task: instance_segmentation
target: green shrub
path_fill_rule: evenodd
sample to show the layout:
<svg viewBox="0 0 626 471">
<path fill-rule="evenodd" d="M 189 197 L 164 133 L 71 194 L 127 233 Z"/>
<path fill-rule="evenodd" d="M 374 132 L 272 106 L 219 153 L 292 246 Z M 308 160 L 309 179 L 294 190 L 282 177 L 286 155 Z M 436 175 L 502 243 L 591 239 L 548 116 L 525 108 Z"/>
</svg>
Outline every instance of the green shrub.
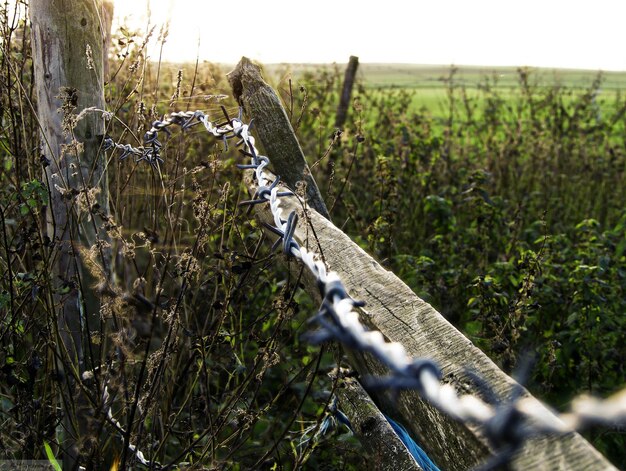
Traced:
<svg viewBox="0 0 626 471">
<path fill-rule="evenodd" d="M 316 166 L 316 177 L 331 198 L 338 198 L 332 216 L 352 237 L 366 247 L 510 373 L 524 353 L 532 353 L 536 362 L 528 385 L 534 393 L 556 407 L 565 406 L 574 395 L 584 392 L 605 396 L 622 386 L 626 359 L 625 318 L 626 261 L 625 252 L 626 148 L 623 141 L 625 101 L 616 93 L 613 103 L 599 99 L 603 77 L 597 76 L 586 89 L 569 89 L 560 85 L 542 86 L 534 84 L 531 70 L 519 70 L 519 87 L 510 90 L 499 87 L 496 79 L 487 77 L 473 91 L 456 84 L 454 68 L 444 82 L 448 96 L 445 116 L 437 117 L 431 110 L 411 108 L 411 91 L 358 89 L 353 112 L 340 141 L 329 153 L 327 166 Z M 312 159 L 320 158 L 320 136 L 329 137 L 334 130 L 325 126 L 334 111 L 322 95 L 308 94 L 310 113 L 298 134 Z M 595 444 L 617 464 L 626 459 L 624 433 L 588 434 Z M 354 156 L 352 142 L 361 134 L 366 138 Z M 303 88 L 314 89 L 315 78 L 304 77 Z M 338 197 L 333 189 L 337 183 L 346 190 Z M 325 90 L 334 90 L 325 74 Z"/>
</svg>

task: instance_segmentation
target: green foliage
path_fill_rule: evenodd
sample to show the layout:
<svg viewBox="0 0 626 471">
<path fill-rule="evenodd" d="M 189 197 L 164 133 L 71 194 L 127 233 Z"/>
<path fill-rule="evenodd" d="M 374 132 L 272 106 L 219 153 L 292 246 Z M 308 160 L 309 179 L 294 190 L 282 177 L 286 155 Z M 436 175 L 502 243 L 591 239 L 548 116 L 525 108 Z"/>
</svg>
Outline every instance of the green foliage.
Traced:
<svg viewBox="0 0 626 471">
<path fill-rule="evenodd" d="M 517 88 L 499 86 L 497 77 L 485 76 L 476 90 L 456 81 L 456 69 L 443 79 L 445 98 L 444 114 L 432 109 L 415 110 L 412 96 L 420 90 L 358 90 L 353 117 L 327 158 L 328 165 L 315 166 L 316 178 L 330 199 L 336 198 L 332 216 L 351 235 L 432 304 L 507 371 L 514 372 L 517 359 L 529 352 L 537 359 L 528 386 L 537 396 L 560 408 L 581 391 L 606 396 L 623 385 L 626 354 L 626 256 L 626 210 L 626 148 L 623 141 L 626 101 L 617 93 L 603 99 L 601 74 L 582 89 L 536 85 L 532 70 L 519 69 Z M 300 138 L 313 161 L 322 157 L 323 139 L 332 135 L 332 128 L 323 126 L 334 112 L 321 97 L 309 92 L 309 107 L 313 112 L 301 119 Z M 598 447 L 616 463 L 624 462 L 624 433 L 588 435 Z M 366 136 L 354 160 L 350 146 L 358 134 Z M 316 78 L 304 76 L 301 86 L 315 91 Z M 324 94 L 335 91 L 323 72 Z M 346 188 L 339 197 L 334 189 L 338 185 Z"/>
<path fill-rule="evenodd" d="M 40 211 L 41 207 L 48 204 L 48 195 L 47 190 L 41 182 L 37 180 L 34 180 L 22 183 L 21 188 L 21 192 L 19 195 L 15 195 L 16 198 L 24 202 L 19 202 L 20 214 L 24 216 L 32 212 L 36 214 Z"/>
<path fill-rule="evenodd" d="M 46 441 L 43 442 L 46 456 L 49 462 L 55 471 L 61 471 L 62 469 L 61 465 L 60 465 L 55 457 L 53 452 L 48 442 Z"/>
</svg>

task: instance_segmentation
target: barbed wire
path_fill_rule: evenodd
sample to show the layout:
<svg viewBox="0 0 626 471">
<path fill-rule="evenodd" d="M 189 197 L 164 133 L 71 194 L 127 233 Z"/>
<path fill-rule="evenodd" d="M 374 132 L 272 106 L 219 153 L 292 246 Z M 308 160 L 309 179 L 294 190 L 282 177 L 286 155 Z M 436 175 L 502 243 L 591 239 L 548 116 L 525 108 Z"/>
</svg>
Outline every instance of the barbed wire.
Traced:
<svg viewBox="0 0 626 471">
<path fill-rule="evenodd" d="M 103 407 L 106 411 L 107 420 L 114 426 L 122 437 L 122 441 L 124 441 L 123 437 L 126 433 L 124 428 L 122 425 L 113 415 L 112 407 L 113 399 L 110 394 L 108 388 L 108 384 L 105 384 L 101 395 Z M 156 461 L 149 461 L 141 450 L 139 450 L 135 444 L 128 442 L 128 448 L 135 456 L 140 463 L 152 469 L 153 468 L 159 469 L 162 466 Z M 93 379 L 95 375 L 95 372 L 101 369 L 101 368 L 97 366 L 91 370 L 86 371 L 82 373 L 81 378 L 84 381 L 89 381 Z M 81 471 L 85 469 L 83 466 L 78 467 Z"/>
<path fill-rule="evenodd" d="M 237 139 L 236 145 L 244 155 L 250 158 L 250 164 L 237 164 L 238 168 L 253 170 L 257 188 L 252 199 L 241 203 L 247 205 L 269 203 L 274 225 L 264 225 L 278 237 L 272 248 L 272 252 L 279 247 L 285 256 L 301 261 L 315 277 L 323 300 L 318 313 L 309 320 L 319 327 L 305 336 L 313 345 L 335 340 L 352 349 L 370 353 L 390 369 L 390 375 L 383 377 L 366 377 L 361 380 L 368 389 L 414 390 L 430 404 L 457 421 L 479 426 L 495 450 L 495 454 L 481 469 L 492 469 L 507 463 L 529 438 L 549 434 L 564 434 L 597 425 L 626 424 L 626 388 L 603 400 L 584 395 L 573 400 L 570 412 L 560 414 L 551 411 L 537 399 L 523 395 L 523 387 L 516 385 L 507 402 L 498 402 L 487 382 L 476 373 L 470 372 L 472 377 L 492 399 L 493 405 L 472 394 L 459 395 L 452 384 L 442 383 L 442 369 L 431 359 L 410 357 L 403 345 L 397 342 L 388 342 L 380 331 L 368 330 L 360 321 L 357 309 L 365 304 L 352 298 L 336 272 L 327 270 L 325 263 L 313 252 L 299 245 L 294 236 L 299 217 L 294 210 L 284 219 L 279 198 L 295 195 L 290 191 L 280 191 L 278 175 L 272 180 L 265 171 L 271 160 L 257 151 L 254 137 L 249 133 L 253 123 L 245 124 L 242 120 L 242 111 L 233 119 L 222 106 L 225 122 L 214 124 L 203 111 L 177 112 L 162 120 L 154 121 L 150 130 L 144 136 L 145 147 L 136 148 L 114 142 L 109 136 L 105 138 L 105 148 L 122 150 L 121 160 L 133 154 L 137 162 L 145 161 L 154 166 L 165 162 L 160 155 L 162 145 L 158 138 L 160 130 L 170 135 L 169 126 L 176 125 L 184 131 L 201 123 L 211 135 L 222 140 L 227 150 L 229 139 Z"/>
</svg>

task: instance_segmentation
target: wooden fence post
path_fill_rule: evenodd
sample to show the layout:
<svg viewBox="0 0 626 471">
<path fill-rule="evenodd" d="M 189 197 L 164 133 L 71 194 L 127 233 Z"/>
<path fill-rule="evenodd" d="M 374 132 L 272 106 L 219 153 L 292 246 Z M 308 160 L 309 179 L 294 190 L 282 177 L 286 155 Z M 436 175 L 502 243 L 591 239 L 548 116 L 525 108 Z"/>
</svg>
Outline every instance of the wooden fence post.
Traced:
<svg viewBox="0 0 626 471">
<path fill-rule="evenodd" d="M 344 79 L 342 91 L 339 104 L 336 115 L 335 126 L 337 128 L 342 128 L 346 120 L 352 91 L 358 67 L 358 57 L 354 56 L 350 56 L 349 62 L 346 69 Z"/>
<path fill-rule="evenodd" d="M 251 62 L 248 58 L 243 57 L 235 69 L 227 75 L 235 98 L 245 111 L 254 121 L 254 130 L 259 139 L 266 154 L 271 157 L 271 163 L 274 170 L 291 189 L 295 191 L 297 182 L 302 181 L 306 183 L 307 203 L 325 218 L 330 219 L 328 211 L 316 183 L 311 174 L 305 157 L 284 109 L 277 94 L 262 78 L 259 67 Z"/>
<path fill-rule="evenodd" d="M 301 216 L 293 237 L 299 245 L 322 253 L 329 269 L 338 272 L 350 296 L 367 304 L 360 311 L 361 322 L 371 329 L 380 331 L 388 340 L 403 344 L 410 356 L 428 358 L 437 362 L 443 370 L 443 381 L 455 386 L 458 392 L 467 393 L 484 398 L 484 392 L 467 371 L 468 366 L 488 382 L 500 400 L 505 400 L 516 383 L 433 308 L 417 296 L 396 276 L 382 267 L 338 228 L 312 210 L 303 211 L 301 203 L 294 197 L 281 199 L 281 207 L 286 215 L 295 210 Z M 492 451 L 485 438 L 478 429 L 455 421 L 421 399 L 416 391 L 403 391 L 396 400 L 387 391 L 373 395 L 381 409 L 388 415 L 398 419 L 419 442 L 432 460 L 443 469 L 463 470 L 473 468 L 489 457 Z M 512 460 L 511 470 L 611 470 L 616 469 L 577 432 L 559 436 L 546 436 L 528 441 Z M 387 375 L 387 369 L 370 355 L 357 352 L 348 352 L 350 363 L 360 375 Z M 321 299 L 316 281 L 305 268 L 303 281 L 306 290 L 316 301 Z M 271 224 L 272 216 L 268 205 L 258 205 L 255 210 L 258 218 Z M 303 271 L 299 263 L 284 260 L 296 275 Z M 251 192 L 256 192 L 255 183 L 249 177 L 247 182 Z M 552 413 L 545 407 L 546 415 Z"/>
<path fill-rule="evenodd" d="M 103 69 L 104 65 L 102 9 L 102 0 L 32 0 L 29 6 L 32 25 L 33 67 L 37 98 L 37 114 L 41 129 L 43 155 L 47 160 L 45 179 L 49 184 L 48 232 L 57 252 L 54 258 L 55 305 L 59 335 L 57 346 L 62 364 L 59 371 L 65 373 L 67 380 L 60 383 L 65 406 L 64 415 L 63 460 L 65 469 L 77 469 L 80 455 L 89 456 L 88 440 L 93 430 L 93 410 L 88 400 L 77 386 L 78 376 L 85 370 L 87 350 L 82 342 L 90 337 L 85 328 L 85 318 L 99 314 L 99 302 L 88 290 L 83 291 L 84 299 L 79 296 L 81 263 L 79 249 L 96 247 L 100 254 L 104 271 L 108 272 L 108 251 L 104 242 L 108 238 L 97 215 L 108 215 L 109 197 L 106 164 L 102 147 L 104 120 L 99 112 L 86 113 L 78 119 L 76 114 L 89 107 L 105 109 Z"/>
<path fill-rule="evenodd" d="M 240 105 L 245 106 L 248 114 L 255 119 L 255 129 L 267 153 L 272 156 L 271 164 L 277 172 L 283 172 L 282 180 L 294 189 L 298 181 L 305 180 L 307 187 L 307 203 L 322 217 L 329 218 L 326 206 L 305 160 L 304 155 L 278 96 L 272 88 L 263 81 L 259 68 L 244 57 L 228 77 L 235 96 Z M 357 381 L 342 380 L 342 386 L 337 394 L 340 403 L 346 408 L 346 412 L 353 426 L 354 432 L 371 458 L 380 462 L 377 469 L 393 471 L 411 471 L 421 469 L 410 454 L 378 408 Z"/>
<path fill-rule="evenodd" d="M 298 244 L 321 253 L 329 269 L 338 273 L 350 296 L 367 304 L 360 311 L 361 322 L 371 329 L 380 331 L 389 341 L 402 343 L 410 356 L 432 359 L 442 367 L 444 382 L 454 385 L 458 392 L 471 394 L 484 398 L 484 391 L 467 369 L 471 369 L 489 383 L 500 400 L 506 401 L 516 383 L 504 373 L 481 351 L 392 273 L 387 271 L 325 217 L 303 205 L 296 197 L 280 199 L 284 214 L 297 211 L 300 221 L 293 235 Z M 389 416 L 393 417 L 406 427 L 437 465 L 444 469 L 469 469 L 483 462 L 493 451 L 483 434 L 476 427 L 457 422 L 422 400 L 416 391 L 403 391 L 397 397 L 384 391 L 374 394 L 378 406 Z M 300 147 L 276 94 L 260 77 L 259 69 L 244 57 L 229 77 L 235 96 L 255 120 L 256 131 L 275 169 L 290 186 L 303 177 L 310 177 Z M 511 469 L 534 469 L 609 470 L 616 469 L 579 434 L 571 433 L 566 435 L 542 437 L 528 441 L 512 460 Z M 369 354 L 347 351 L 351 365 L 361 375 L 387 375 L 387 369 Z M 305 289 L 314 300 L 321 301 L 318 285 L 313 276 L 298 263 L 284 260 L 294 275 L 301 276 Z M 256 205 L 256 215 L 262 222 L 273 223 L 273 217 L 269 205 Z M 252 195 L 257 192 L 251 171 L 245 179 Z M 295 142 L 297 152 L 285 153 L 285 141 Z M 364 413 L 371 401 L 364 400 L 357 410 Z M 322 202 L 318 192 L 313 194 L 313 201 Z M 340 401 L 346 404 L 346 395 L 339 393 Z M 548 415 L 552 413 L 537 401 L 537 407 L 543 407 Z M 533 396 L 523 392 L 532 402 Z M 354 410 L 348 412 L 357 417 Z"/>
</svg>

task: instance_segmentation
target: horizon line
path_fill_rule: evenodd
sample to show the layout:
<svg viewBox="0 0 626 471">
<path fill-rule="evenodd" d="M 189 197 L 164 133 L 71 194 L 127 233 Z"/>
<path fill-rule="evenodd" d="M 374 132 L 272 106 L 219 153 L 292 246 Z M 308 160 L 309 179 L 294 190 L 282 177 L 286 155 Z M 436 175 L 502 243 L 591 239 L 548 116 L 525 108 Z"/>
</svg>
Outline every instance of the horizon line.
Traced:
<svg viewBox="0 0 626 471">
<path fill-rule="evenodd" d="M 363 61 L 359 61 L 359 65 L 380 66 L 409 66 L 429 68 L 469 68 L 516 69 L 537 69 L 549 71 L 595 72 L 610 73 L 626 73 L 626 69 L 592 68 L 563 66 L 528 65 L 530 64 L 517 65 L 472 64 L 468 63 L 459 64 L 453 63 L 428 63 L 406 62 L 395 62 Z M 320 62 L 319 61 L 309 62 L 271 61 L 265 62 L 254 59 L 249 59 L 253 62 L 262 66 L 294 65 L 295 66 L 322 66 L 345 65 L 349 62 L 338 61 Z M 184 64 L 195 63 L 196 60 L 173 61 L 148 58 L 148 62 L 167 64 Z M 236 66 L 239 62 L 225 61 L 214 61 L 206 59 L 199 59 L 198 63 L 210 63 L 222 66 Z"/>
</svg>

